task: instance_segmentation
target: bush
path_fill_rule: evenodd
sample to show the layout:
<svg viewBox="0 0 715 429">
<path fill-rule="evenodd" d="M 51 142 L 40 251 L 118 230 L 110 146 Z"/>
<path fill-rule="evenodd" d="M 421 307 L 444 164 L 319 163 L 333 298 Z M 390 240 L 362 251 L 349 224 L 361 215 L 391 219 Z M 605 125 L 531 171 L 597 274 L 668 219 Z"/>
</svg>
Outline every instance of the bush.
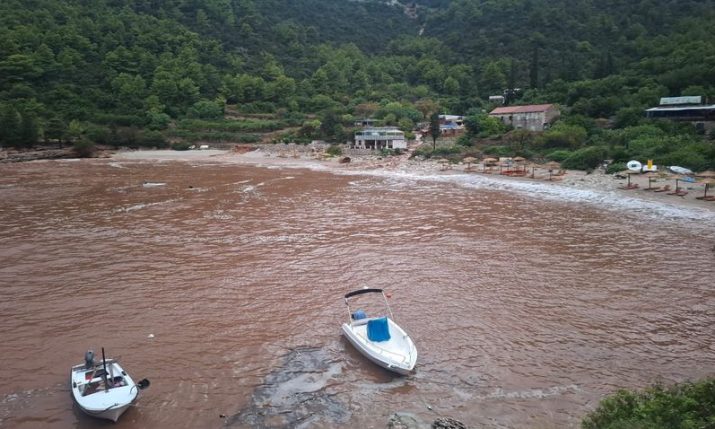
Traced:
<svg viewBox="0 0 715 429">
<path fill-rule="evenodd" d="M 338 145 L 330 145 L 326 151 L 326 153 L 332 156 L 339 156 L 343 154 L 342 148 Z"/>
<path fill-rule="evenodd" d="M 488 146 L 484 148 L 484 153 L 491 155 L 495 157 L 511 157 L 515 156 L 515 151 L 511 147 L 503 145 L 495 145 L 493 146 Z"/>
<path fill-rule="evenodd" d="M 555 161 L 560 163 L 562 162 L 571 156 L 574 152 L 566 150 L 555 150 L 545 155 L 545 158 L 551 161 Z"/>
<path fill-rule="evenodd" d="M 89 124 L 86 129 L 85 136 L 91 141 L 95 143 L 104 145 L 110 143 L 110 130 L 106 127 L 99 125 L 93 124 Z"/>
<path fill-rule="evenodd" d="M 144 131 L 141 136 L 140 143 L 139 141 L 140 146 L 150 147 L 163 148 L 167 147 L 167 143 L 162 133 L 158 131 Z"/>
<path fill-rule="evenodd" d="M 595 168 L 603 162 L 607 152 L 605 148 L 596 146 L 597 147 L 589 147 L 578 150 L 562 162 L 562 167 L 567 169 L 586 170 Z"/>
<path fill-rule="evenodd" d="M 609 164 L 606 170 L 606 174 L 613 174 L 626 170 L 627 168 L 626 164 L 621 162 L 615 162 L 610 164 Z"/>
<path fill-rule="evenodd" d="M 639 392 L 631 392 L 622 390 L 602 400 L 597 409 L 587 415 L 582 422 L 582 429 L 624 429 L 629 428 L 640 429 L 673 429 L 712 428 L 715 421 L 715 380 L 710 379 L 695 383 L 684 383 L 667 388 L 658 385 Z"/>
<path fill-rule="evenodd" d="M 577 125 L 569 125 L 562 122 L 556 125 L 552 128 L 544 133 L 541 139 L 541 146 L 547 149 L 554 148 L 575 149 L 582 145 L 586 139 L 587 135 L 586 129 Z"/>
<path fill-rule="evenodd" d="M 73 150 L 77 156 L 83 158 L 90 157 L 94 154 L 95 150 L 95 145 L 92 141 L 83 138 L 74 142 L 73 146 Z"/>
<path fill-rule="evenodd" d="M 459 146 L 438 146 L 433 152 L 431 145 L 421 145 L 412 153 L 411 157 L 413 158 L 418 156 L 422 156 L 428 159 L 432 157 L 449 157 L 450 155 L 454 155 L 461 154 L 462 150 Z"/>
<path fill-rule="evenodd" d="M 216 102 L 212 101 L 203 100 L 195 103 L 188 111 L 188 116 L 192 118 L 207 119 L 219 119 L 223 117 L 224 113 L 223 106 Z"/>
<path fill-rule="evenodd" d="M 187 142 L 176 142 L 171 145 L 172 150 L 182 151 L 189 150 L 191 146 L 191 143 Z"/>
</svg>

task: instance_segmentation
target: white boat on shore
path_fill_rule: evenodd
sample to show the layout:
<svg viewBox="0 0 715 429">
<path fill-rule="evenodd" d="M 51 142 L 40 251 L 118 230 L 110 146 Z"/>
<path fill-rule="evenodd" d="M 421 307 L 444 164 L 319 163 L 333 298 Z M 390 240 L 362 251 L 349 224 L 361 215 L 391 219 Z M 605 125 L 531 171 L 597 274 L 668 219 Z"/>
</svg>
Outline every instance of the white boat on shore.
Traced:
<svg viewBox="0 0 715 429">
<path fill-rule="evenodd" d="M 371 361 L 384 368 L 402 375 L 408 375 L 413 373 L 417 358 L 417 351 L 413 342 L 406 332 L 394 321 L 394 317 L 382 289 L 368 289 L 355 290 L 345 295 L 345 302 L 348 308 L 349 322 L 342 324 L 342 332 L 353 346 Z M 365 293 L 378 293 L 382 295 L 388 314 L 377 317 L 368 317 L 361 309 L 351 313 L 348 299 Z"/>
<path fill-rule="evenodd" d="M 149 381 L 144 379 L 136 383 L 115 359 L 104 359 L 104 349 L 102 349 L 102 362 L 95 364 L 94 359 L 94 352 L 88 351 L 85 355 L 85 364 L 76 365 L 71 368 L 70 380 L 73 399 L 84 413 L 94 417 L 111 420 L 116 422 L 120 417 L 137 399 L 139 391 L 149 386 Z"/>
</svg>

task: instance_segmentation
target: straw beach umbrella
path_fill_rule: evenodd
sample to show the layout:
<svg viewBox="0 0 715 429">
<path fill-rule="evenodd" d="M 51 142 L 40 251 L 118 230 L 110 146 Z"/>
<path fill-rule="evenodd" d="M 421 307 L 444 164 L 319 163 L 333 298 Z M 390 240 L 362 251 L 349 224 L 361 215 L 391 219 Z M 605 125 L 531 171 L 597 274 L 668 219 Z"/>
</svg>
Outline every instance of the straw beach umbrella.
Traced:
<svg viewBox="0 0 715 429">
<path fill-rule="evenodd" d="M 698 199 L 707 199 L 707 195 L 709 187 L 714 184 L 715 184 L 715 178 L 707 178 L 703 180 L 700 182 L 705 184 L 704 191 L 704 193 L 702 197 L 695 197 Z"/>
<path fill-rule="evenodd" d="M 462 160 L 467 164 L 466 170 L 471 170 L 471 164 L 477 161 L 477 159 L 473 157 L 467 157 Z"/>
<path fill-rule="evenodd" d="M 447 166 L 447 165 L 449 162 L 450 161 L 444 158 L 439 158 L 435 161 L 439 164 L 440 164 L 440 169 L 442 170 L 446 170 Z"/>
<path fill-rule="evenodd" d="M 674 175 L 670 178 L 674 178 L 675 180 L 675 192 L 679 191 L 680 190 L 679 185 L 679 181 L 684 179 L 686 177 L 682 175 Z"/>
<path fill-rule="evenodd" d="M 709 170 L 699 173 L 696 173 L 695 176 L 701 178 L 715 178 L 715 171 Z"/>
<path fill-rule="evenodd" d="M 485 158 L 483 161 L 483 166 L 485 173 L 488 166 L 489 167 L 491 172 L 491 167 L 494 166 L 492 165 L 498 162 L 498 159 L 494 158 Z"/>
<path fill-rule="evenodd" d="M 648 172 L 644 175 L 648 178 L 648 188 L 647 186 L 646 190 L 651 190 L 653 189 L 652 184 L 655 179 L 658 175 L 657 173 L 653 172 Z"/>
<path fill-rule="evenodd" d="M 547 162 L 546 167 L 549 173 L 549 178 L 550 182 L 552 180 L 553 172 L 554 170 L 558 170 L 560 168 L 560 164 L 558 162 L 552 161 L 548 163 Z"/>
<path fill-rule="evenodd" d="M 635 173 L 631 170 L 625 170 L 618 173 L 620 175 L 625 175 L 627 178 L 627 185 L 625 186 L 630 187 L 631 185 L 631 174 L 633 174 Z"/>
</svg>

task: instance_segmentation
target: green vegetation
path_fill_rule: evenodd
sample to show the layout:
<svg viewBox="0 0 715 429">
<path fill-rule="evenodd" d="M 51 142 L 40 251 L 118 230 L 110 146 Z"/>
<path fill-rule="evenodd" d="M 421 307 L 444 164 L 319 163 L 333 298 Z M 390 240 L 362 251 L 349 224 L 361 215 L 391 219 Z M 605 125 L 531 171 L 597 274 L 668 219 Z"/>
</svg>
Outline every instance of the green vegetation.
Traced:
<svg viewBox="0 0 715 429">
<path fill-rule="evenodd" d="M 290 138 L 302 142 L 319 139 L 342 142 L 351 138 L 354 120 L 372 117 L 381 125 L 394 125 L 409 133 L 436 113 L 467 114 L 468 135 L 456 141 L 463 151 L 493 145 L 498 152 L 541 158 L 556 150 L 607 157 L 619 161 L 628 156 L 698 169 L 715 168 L 714 135 L 699 134 L 690 127 L 644 120 L 642 110 L 656 104 L 660 96 L 697 95 L 715 98 L 715 25 L 715 0 L 684 0 L 680 2 L 568 0 L 418 0 L 417 18 L 409 18 L 400 7 L 373 0 L 354 2 L 343 0 L 165 0 L 34 1 L 8 0 L 0 3 L 0 144 L 4 147 L 29 147 L 41 141 L 72 145 L 81 138 L 116 146 L 166 145 L 147 131 L 160 132 L 164 140 L 255 142 L 280 129 L 283 135 L 267 136 L 266 141 Z M 558 103 L 564 113 L 560 122 L 541 136 L 506 129 L 499 121 L 486 115 L 493 107 L 487 100 L 498 93 L 513 103 Z M 580 152 L 589 146 L 602 149 Z"/>
<path fill-rule="evenodd" d="M 684 383 L 670 387 L 655 386 L 640 392 L 631 392 L 623 390 L 602 400 L 598 408 L 586 416 L 582 422 L 583 429 L 680 429 L 711 428 L 715 427 L 715 380 L 707 379 L 696 383 Z"/>
</svg>

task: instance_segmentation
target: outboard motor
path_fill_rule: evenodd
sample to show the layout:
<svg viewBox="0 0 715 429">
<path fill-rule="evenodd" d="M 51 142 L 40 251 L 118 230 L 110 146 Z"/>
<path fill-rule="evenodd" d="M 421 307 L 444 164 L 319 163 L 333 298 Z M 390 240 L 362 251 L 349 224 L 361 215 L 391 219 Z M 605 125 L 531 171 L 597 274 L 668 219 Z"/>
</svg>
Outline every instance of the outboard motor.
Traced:
<svg viewBox="0 0 715 429">
<path fill-rule="evenodd" d="M 88 350 L 85 354 L 85 363 L 86 369 L 90 369 L 94 368 L 95 364 L 94 363 L 94 351 L 92 350 Z"/>
<path fill-rule="evenodd" d="M 141 390 L 143 390 L 149 387 L 150 386 L 150 382 L 147 378 L 141 380 L 137 383 L 136 383 L 138 388 Z"/>
</svg>

